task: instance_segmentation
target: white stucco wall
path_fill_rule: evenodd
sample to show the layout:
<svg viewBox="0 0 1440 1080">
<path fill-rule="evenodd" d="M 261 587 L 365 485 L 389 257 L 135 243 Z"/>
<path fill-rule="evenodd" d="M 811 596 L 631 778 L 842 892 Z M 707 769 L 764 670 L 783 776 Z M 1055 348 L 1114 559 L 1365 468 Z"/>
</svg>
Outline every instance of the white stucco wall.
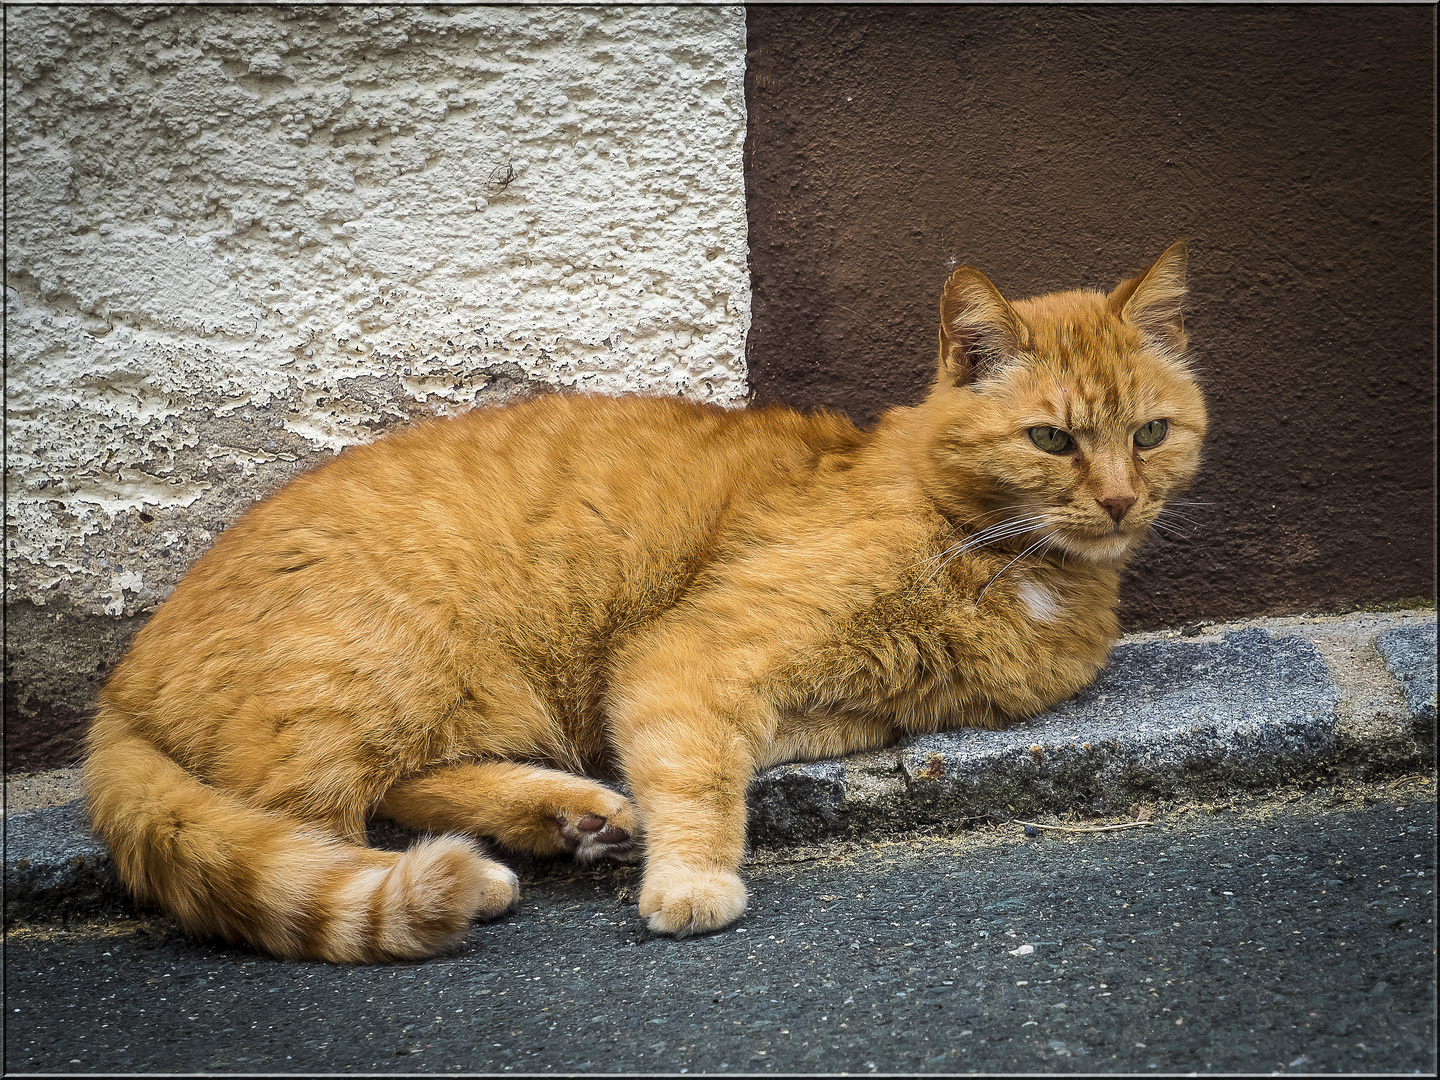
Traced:
<svg viewBox="0 0 1440 1080">
<path fill-rule="evenodd" d="M 412 416 L 497 401 L 533 383 L 606 392 L 642 389 L 734 405 L 745 396 L 743 344 L 750 319 L 743 178 L 745 17 L 741 8 L 261 8 L 8 8 L 8 405 L 10 598 L 93 614 L 136 614 L 154 606 L 224 524 L 295 471 Z"/>
</svg>

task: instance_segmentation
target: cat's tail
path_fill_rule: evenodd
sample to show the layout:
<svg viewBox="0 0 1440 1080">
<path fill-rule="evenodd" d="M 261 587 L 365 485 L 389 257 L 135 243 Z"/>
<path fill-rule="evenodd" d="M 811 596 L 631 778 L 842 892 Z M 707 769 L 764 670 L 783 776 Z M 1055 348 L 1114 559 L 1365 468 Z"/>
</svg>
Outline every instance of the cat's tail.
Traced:
<svg viewBox="0 0 1440 1080">
<path fill-rule="evenodd" d="M 458 940 L 474 916 L 500 913 L 519 897 L 514 873 L 482 856 L 471 842 L 458 836 L 438 836 L 398 853 L 374 850 L 319 832 L 283 815 L 259 809 L 202 782 L 178 765 L 112 709 L 102 707 L 90 734 L 84 779 L 91 822 L 109 846 L 122 880 L 137 898 L 168 910 L 192 934 L 215 934 L 235 943 L 244 942 L 285 958 L 354 962 L 380 962 L 431 956 Z"/>
</svg>

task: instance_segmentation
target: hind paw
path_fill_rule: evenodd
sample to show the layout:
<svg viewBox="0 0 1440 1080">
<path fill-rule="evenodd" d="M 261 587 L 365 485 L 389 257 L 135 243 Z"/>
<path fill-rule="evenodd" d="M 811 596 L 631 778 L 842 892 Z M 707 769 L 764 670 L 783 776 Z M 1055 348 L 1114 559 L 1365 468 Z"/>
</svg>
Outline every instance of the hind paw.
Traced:
<svg viewBox="0 0 1440 1080">
<path fill-rule="evenodd" d="M 480 860 L 479 872 L 474 883 L 473 918 L 483 921 L 499 917 L 515 906 L 520 896 L 519 880 L 514 872 L 501 864 L 485 860 Z"/>
<path fill-rule="evenodd" d="M 572 851 L 576 860 L 583 863 L 608 858 L 624 861 L 634 861 L 640 857 L 642 850 L 638 820 L 632 804 L 622 799 L 619 806 L 611 808 L 609 814 L 562 812 L 557 819 L 560 833 L 568 849 Z"/>
</svg>

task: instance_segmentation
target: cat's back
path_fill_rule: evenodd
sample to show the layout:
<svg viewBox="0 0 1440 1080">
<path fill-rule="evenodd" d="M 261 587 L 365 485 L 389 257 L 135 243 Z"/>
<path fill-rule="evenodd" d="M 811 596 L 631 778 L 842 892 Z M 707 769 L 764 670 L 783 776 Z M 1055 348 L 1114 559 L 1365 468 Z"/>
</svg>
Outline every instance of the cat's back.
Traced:
<svg viewBox="0 0 1440 1080">
<path fill-rule="evenodd" d="M 337 458 L 297 478 L 245 514 L 190 571 L 147 627 L 146 639 L 183 627 L 187 638 L 241 624 L 277 623 L 317 632 L 339 612 L 367 611 L 414 619 L 427 610 L 436 618 L 505 621 L 521 609 L 660 602 L 710 558 L 725 521 L 806 485 L 821 461 L 859 443 L 863 435 L 842 417 L 785 410 L 732 410 L 666 398 L 552 395 L 429 421 L 342 452 Z"/>
<path fill-rule="evenodd" d="M 677 399 L 639 396 L 611 397 L 556 394 L 501 408 L 481 409 L 420 424 L 367 445 L 349 449 L 332 462 L 297 481 L 254 511 L 255 525 L 283 534 L 312 524 L 339 531 L 360 547 L 392 550 L 427 541 L 442 549 L 448 539 L 530 545 L 516 555 L 533 562 L 553 546 L 593 552 L 606 538 L 637 540 L 656 530 L 670 543 L 675 529 L 708 527 L 717 514 L 807 482 L 821 460 L 856 445 L 864 437 L 845 419 L 829 414 L 805 415 L 789 409 L 726 409 Z"/>
</svg>

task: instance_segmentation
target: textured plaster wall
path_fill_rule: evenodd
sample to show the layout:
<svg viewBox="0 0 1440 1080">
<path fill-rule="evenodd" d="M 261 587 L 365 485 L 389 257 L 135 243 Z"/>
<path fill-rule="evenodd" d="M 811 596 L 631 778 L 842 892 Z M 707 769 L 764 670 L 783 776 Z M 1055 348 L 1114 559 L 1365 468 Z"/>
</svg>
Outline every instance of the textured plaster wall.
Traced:
<svg viewBox="0 0 1440 1080">
<path fill-rule="evenodd" d="M 86 708 L 97 677 L 129 634 L 114 630 L 152 609 L 224 525 L 291 475 L 398 422 L 547 387 L 674 393 L 729 405 L 743 400 L 749 303 L 743 174 L 745 21 L 742 9 L 705 7 L 222 8 L 7 7 L 7 561 L 9 746 L 26 717 L 63 726 Z"/>
</svg>

